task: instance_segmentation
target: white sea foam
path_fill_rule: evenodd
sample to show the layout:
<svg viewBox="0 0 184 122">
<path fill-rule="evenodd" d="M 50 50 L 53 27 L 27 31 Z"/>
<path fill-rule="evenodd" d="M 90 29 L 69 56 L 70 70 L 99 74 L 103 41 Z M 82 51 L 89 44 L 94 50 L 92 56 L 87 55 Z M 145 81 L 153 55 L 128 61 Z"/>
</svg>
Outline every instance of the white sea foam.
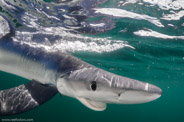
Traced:
<svg viewBox="0 0 184 122">
<path fill-rule="evenodd" d="M 95 13 L 99 13 L 112 16 L 122 18 L 128 18 L 140 20 L 145 20 L 150 22 L 154 24 L 159 27 L 164 27 L 164 26 L 157 18 L 142 14 L 140 14 L 124 10 L 115 8 L 95 8 L 94 11 L 95 9 Z"/>
<path fill-rule="evenodd" d="M 184 0 L 143 0 L 144 2 L 149 3 L 152 5 L 157 5 L 160 9 L 165 10 L 169 10 L 170 13 L 168 14 L 163 14 L 163 18 L 160 19 L 169 20 L 169 21 L 172 20 L 180 20 L 184 15 L 184 9 L 183 11 L 184 7 Z"/>
<path fill-rule="evenodd" d="M 0 38 L 1 38 L 8 34 L 9 32 L 10 34 L 10 28 L 8 23 L 4 18 L 0 16 Z"/>
<path fill-rule="evenodd" d="M 104 23 L 100 23 L 98 24 L 90 24 L 90 26 L 95 27 L 102 27 L 106 25 Z"/>
<path fill-rule="evenodd" d="M 127 4 L 133 4 L 139 1 L 137 0 L 127 0 L 125 1 L 119 1 L 119 7 L 120 5 L 123 6 Z"/>
<path fill-rule="evenodd" d="M 184 15 L 184 0 L 127 0 L 125 1 L 121 1 L 118 3 L 122 5 L 120 6 L 125 6 L 127 4 L 132 4 L 139 3 L 137 4 L 142 5 L 148 7 L 147 5 L 148 4 L 148 5 L 152 6 L 156 6 L 160 7 L 158 8 L 162 10 L 166 10 L 170 13 L 164 14 L 163 12 L 163 17 L 161 17 L 161 19 L 168 20 L 180 20 Z M 147 3 L 147 4 L 143 4 L 146 3 Z"/>
<path fill-rule="evenodd" d="M 184 9 L 184 0 L 124 0 L 126 1 L 121 1 L 119 2 L 122 6 L 128 4 L 133 4 L 138 3 L 140 5 L 145 5 L 142 3 L 147 3 L 151 5 L 149 6 L 157 6 L 161 9 L 164 10 L 175 10 Z"/>
<path fill-rule="evenodd" d="M 143 2 L 150 3 L 150 4 L 160 6 L 158 7 L 164 10 L 168 10 L 171 9 L 175 10 L 184 9 L 184 0 L 143 0 Z"/>
<path fill-rule="evenodd" d="M 103 52 L 110 52 L 121 48 L 128 47 L 133 49 L 135 48 L 131 46 L 126 43 L 126 42 L 118 40 L 111 40 L 107 38 L 97 38 L 87 37 L 79 35 L 75 35 L 68 33 L 60 39 L 56 40 L 53 45 L 48 41 L 49 39 L 45 37 L 44 40 L 45 40 L 44 43 L 38 43 L 33 41 L 32 42 L 34 33 L 26 32 L 16 32 L 16 36 L 12 39 L 15 41 L 21 42 L 21 43 L 30 45 L 31 46 L 43 48 L 49 51 L 55 51 L 59 50 L 64 51 L 74 51 L 72 52 L 79 51 L 85 51 L 102 53 Z M 23 40 L 20 38 L 24 38 L 24 41 L 20 41 Z M 42 34 L 44 33 L 39 33 Z M 46 33 L 49 34 L 51 33 Z M 39 34 L 38 32 L 37 34 Z"/>
<path fill-rule="evenodd" d="M 174 27 L 174 25 L 172 24 L 168 24 L 168 26 Z"/>
<path fill-rule="evenodd" d="M 136 35 L 146 37 L 152 37 L 166 39 L 180 39 L 184 40 L 184 36 L 173 36 L 164 34 L 154 31 L 150 29 L 146 29 L 148 30 L 140 30 L 133 33 Z"/>
<path fill-rule="evenodd" d="M 63 27 L 44 27 L 40 25 L 37 24 L 37 22 L 38 18 L 37 18 L 32 15 L 28 13 L 25 13 L 22 17 L 22 19 L 27 26 L 35 29 L 37 30 L 33 32 L 23 31 L 16 31 L 15 36 L 12 40 L 17 41 L 25 44 L 29 44 L 30 46 L 39 47 L 43 48 L 49 51 L 61 50 L 62 51 L 85 51 L 102 53 L 103 52 L 108 52 L 116 50 L 121 48 L 128 47 L 133 49 L 135 48 L 127 44 L 127 42 L 120 40 L 112 40 L 109 38 L 97 38 L 89 37 L 79 34 L 75 34 L 68 31 L 70 30 Z M 36 40 L 34 38 L 35 35 L 48 35 L 46 36 L 41 36 L 38 39 L 42 38 L 42 42 L 40 43 Z M 53 40 L 49 40 L 48 36 L 53 37 L 57 37 L 57 39 Z M 92 25 L 95 26 L 100 26 L 104 24 L 99 24 L 101 25 Z"/>
<path fill-rule="evenodd" d="M 182 10 L 178 12 L 174 12 L 173 14 L 164 14 L 162 19 L 167 20 L 180 20 L 184 15 L 184 10 Z"/>
<path fill-rule="evenodd" d="M 13 6 L 8 4 L 8 2 L 12 2 L 10 1 L 7 2 L 6 0 L 0 0 L 0 4 L 2 7 L 7 9 L 11 11 L 15 10 L 17 9 Z"/>
</svg>

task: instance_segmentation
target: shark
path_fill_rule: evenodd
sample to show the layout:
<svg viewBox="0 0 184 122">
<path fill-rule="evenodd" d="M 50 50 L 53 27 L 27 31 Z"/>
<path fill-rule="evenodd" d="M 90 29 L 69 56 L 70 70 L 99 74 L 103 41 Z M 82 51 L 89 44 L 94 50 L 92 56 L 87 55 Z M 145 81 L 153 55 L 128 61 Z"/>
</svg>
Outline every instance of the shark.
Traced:
<svg viewBox="0 0 184 122">
<path fill-rule="evenodd" d="M 10 115 L 22 113 L 30 110 L 46 102 L 52 98 L 59 93 L 63 95 L 75 98 L 87 107 L 93 110 L 97 111 L 101 111 L 105 110 L 108 104 L 137 104 L 149 102 L 154 100 L 158 98 L 162 95 L 162 90 L 158 87 L 154 85 L 111 73 L 96 67 L 81 60 L 80 59 L 62 51 L 54 51 L 43 48 L 36 45 L 34 46 L 24 43 L 13 40 L 11 36 L 13 32 L 9 23 L 3 16 L 0 16 L 0 71 L 6 72 L 12 74 L 28 79 L 30 82 L 21 85 L 13 88 L 2 90 L 0 92 L 0 115 Z"/>
</svg>

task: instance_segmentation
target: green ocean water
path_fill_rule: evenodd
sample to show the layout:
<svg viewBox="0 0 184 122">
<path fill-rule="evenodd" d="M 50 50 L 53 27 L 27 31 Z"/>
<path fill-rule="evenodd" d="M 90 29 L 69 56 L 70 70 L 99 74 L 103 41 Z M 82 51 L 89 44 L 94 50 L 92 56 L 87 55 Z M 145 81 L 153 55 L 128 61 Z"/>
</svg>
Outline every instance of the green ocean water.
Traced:
<svg viewBox="0 0 184 122">
<path fill-rule="evenodd" d="M 148 103 L 132 105 L 124 105 L 108 104 L 106 110 L 101 112 L 97 112 L 89 109 L 82 105 L 78 100 L 57 94 L 54 98 L 41 106 L 27 112 L 21 114 L 10 116 L 0 116 L 0 120 L 5 119 L 32 119 L 36 122 L 184 122 L 184 94 L 184 81 L 183 83 L 184 75 L 184 39 L 178 37 L 184 36 L 184 26 L 181 25 L 184 23 L 184 19 L 183 15 L 179 20 L 165 20 L 161 19 L 163 14 L 167 14 L 171 11 L 159 9 L 158 5 L 151 6 L 149 2 L 144 4 L 145 6 L 139 5 L 137 1 L 136 3 L 130 3 L 125 6 L 120 6 L 119 9 L 123 9 L 128 11 L 132 11 L 136 13 L 148 15 L 157 18 L 165 27 L 159 27 L 145 20 L 141 20 L 129 18 L 112 18 L 115 23 L 115 27 L 108 31 L 94 35 L 88 34 L 82 34 L 87 37 L 102 38 L 111 37 L 111 40 L 121 40 L 125 41 L 135 49 L 126 47 L 111 51 L 106 52 L 80 51 L 69 52 L 73 55 L 87 62 L 105 70 L 123 76 L 150 83 L 160 87 L 163 91 L 162 96 L 156 100 Z M 14 75 L 3 72 L 0 72 L 0 89 L 7 89 L 30 81 Z M 166 35 L 170 35 L 170 37 L 159 36 L 157 34 L 140 36 L 133 34 L 139 30 L 148 30 L 144 28 L 147 28 Z M 109 0 L 101 5 L 102 8 L 117 8 L 118 1 Z M 182 11 L 184 8 L 181 8 L 175 12 Z M 173 26 L 168 26 L 168 24 L 173 24 Z M 150 7 L 145 7 L 147 4 Z"/>
</svg>

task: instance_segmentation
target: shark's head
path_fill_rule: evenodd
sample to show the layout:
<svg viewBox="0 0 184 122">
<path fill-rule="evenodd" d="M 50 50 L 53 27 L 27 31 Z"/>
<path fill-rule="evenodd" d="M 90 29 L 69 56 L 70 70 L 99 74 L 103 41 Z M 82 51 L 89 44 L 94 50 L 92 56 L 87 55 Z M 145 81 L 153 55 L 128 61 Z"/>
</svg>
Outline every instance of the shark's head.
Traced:
<svg viewBox="0 0 184 122">
<path fill-rule="evenodd" d="M 59 79 L 57 83 L 57 87 L 61 94 L 62 94 L 73 97 L 78 99 L 84 104 L 88 107 L 94 110 L 104 110 L 106 107 L 106 103 L 125 104 L 137 104 L 152 101 L 160 97 L 162 93 L 162 90 L 158 87 L 153 85 L 128 78 L 116 75 L 100 69 L 92 67 L 88 68 L 85 68 L 71 72 L 66 76 Z"/>
</svg>

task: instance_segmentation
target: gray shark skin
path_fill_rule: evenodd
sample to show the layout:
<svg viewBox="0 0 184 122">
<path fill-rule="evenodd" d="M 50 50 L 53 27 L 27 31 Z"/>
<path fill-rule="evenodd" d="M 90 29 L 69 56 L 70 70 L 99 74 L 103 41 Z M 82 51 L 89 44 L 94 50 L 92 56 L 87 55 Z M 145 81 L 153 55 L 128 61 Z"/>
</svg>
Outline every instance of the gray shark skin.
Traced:
<svg viewBox="0 0 184 122">
<path fill-rule="evenodd" d="M 29 84 L 14 88 L 15 89 L 5 90 L 0 92 L 0 114 L 15 114 L 27 111 L 39 105 L 39 101 L 42 101 L 41 104 L 45 102 L 56 94 L 56 89 L 63 95 L 69 96 L 78 99 L 82 103 L 89 108 L 93 110 L 100 111 L 105 110 L 107 103 L 114 104 L 136 104 L 149 102 L 154 100 L 160 97 L 163 91 L 158 87 L 151 84 L 124 77 L 105 71 L 89 64 L 67 53 L 59 51 L 54 51 L 39 47 L 35 46 L 31 46 L 25 43 L 13 41 L 11 37 L 7 37 L 5 36 L 12 33 L 8 31 L 8 33 L 3 31 L 0 35 L 7 38 L 0 38 L 0 70 L 6 72 L 20 76 L 27 79 L 37 81 L 39 87 L 32 87 L 32 84 L 37 84 L 33 81 Z M 44 93 L 48 93 L 46 87 L 48 84 L 48 87 L 52 87 L 53 89 L 49 98 L 44 99 L 48 94 L 38 94 L 38 90 L 43 88 L 40 84 L 44 85 Z M 30 106 L 25 109 L 21 106 L 11 110 L 5 108 L 12 108 L 8 105 L 15 106 L 20 102 L 24 102 L 26 101 L 25 105 Z M 16 99 L 19 101 L 12 102 L 19 94 L 23 94 L 23 91 L 26 91 L 22 98 L 28 98 L 26 99 Z M 4 18 L 0 16 L 0 21 L 4 21 L 7 26 L 8 22 Z M 11 96 L 8 100 L 7 105 L 5 99 L 10 92 Z M 11 92 L 16 89 L 17 92 Z M 35 98 L 35 94 L 39 95 Z M 32 99 L 32 102 L 28 101 Z M 7 28 L 5 25 L 4 28 Z"/>
</svg>

